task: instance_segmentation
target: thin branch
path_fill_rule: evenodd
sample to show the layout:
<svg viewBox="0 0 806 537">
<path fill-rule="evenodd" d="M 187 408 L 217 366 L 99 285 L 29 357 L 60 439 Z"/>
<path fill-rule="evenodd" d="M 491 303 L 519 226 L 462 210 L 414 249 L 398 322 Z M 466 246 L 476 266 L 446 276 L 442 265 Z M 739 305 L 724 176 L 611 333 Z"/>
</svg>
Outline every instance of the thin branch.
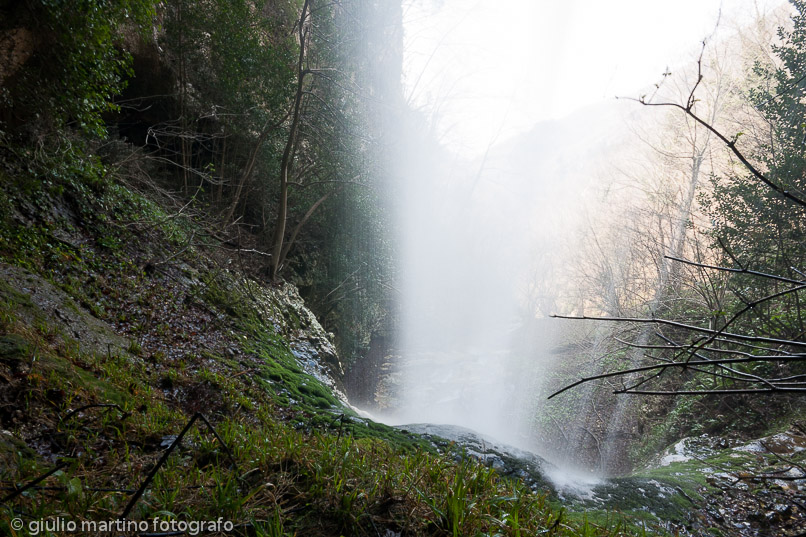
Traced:
<svg viewBox="0 0 806 537">
<path fill-rule="evenodd" d="M 797 285 L 806 285 L 806 281 L 800 280 L 795 280 L 780 276 L 747 269 L 743 267 L 739 268 L 734 268 L 705 264 L 671 256 L 663 256 L 667 259 L 696 267 L 705 268 L 728 272 L 754 275 L 765 278 Z"/>
<path fill-rule="evenodd" d="M 289 238 L 285 243 L 280 255 L 280 264 L 284 263 L 287 256 L 290 250 L 294 245 L 299 232 L 314 213 L 319 206 L 323 203 L 332 195 L 340 193 L 344 189 L 345 185 L 341 185 L 340 187 L 327 193 L 318 199 L 308 210 L 303 217 L 294 228 Z"/>
<path fill-rule="evenodd" d="M 636 373 L 652 371 L 660 369 L 664 370 L 668 368 L 680 368 L 687 369 L 693 366 L 743 363 L 773 361 L 801 361 L 799 360 L 793 360 L 789 357 L 770 357 L 758 360 L 747 358 L 743 358 L 712 360 L 705 360 L 682 362 L 674 362 L 672 361 L 660 364 L 655 364 L 616 371 L 609 372 L 582 378 L 575 382 L 564 387 L 548 396 L 547 399 L 550 399 L 581 384 L 595 380 L 616 377 Z"/>
<path fill-rule="evenodd" d="M 196 412 L 171 444 L 162 455 L 157 463 L 151 470 L 141 485 L 132 497 L 121 514 L 119 519 L 126 519 L 137 502 L 145 491 L 160 469 L 174 450 L 180 443 L 193 424 L 199 419 L 205 424 L 215 437 L 237 471 L 237 464 L 231 452 L 212 425 L 203 414 Z"/>
<path fill-rule="evenodd" d="M 33 487 L 69 464 L 65 461 L 61 461 L 53 468 L 44 474 L 30 482 L 24 486 L 15 490 L 15 491 L 0 500 L 0 505 L 5 504 L 24 492 L 25 491 Z"/>
<path fill-rule="evenodd" d="M 736 146 L 737 136 L 731 141 L 723 134 L 709 123 L 701 118 L 693 112 L 692 107 L 693 103 L 689 103 L 685 106 L 677 103 L 666 102 L 658 103 L 649 102 L 643 99 L 627 98 L 645 106 L 660 107 L 670 107 L 679 109 L 698 123 L 711 132 L 725 144 L 740 161 L 751 174 L 777 193 L 803 207 L 806 207 L 806 201 L 793 194 L 768 178 L 752 164 Z"/>
<path fill-rule="evenodd" d="M 691 356 L 696 356 L 696 357 L 706 361 L 727 372 L 742 377 L 746 377 L 741 381 L 748 382 L 752 382 L 764 384 L 771 388 L 774 388 L 770 381 L 753 374 L 739 371 L 724 365 L 724 362 L 715 361 L 695 350 L 693 345 L 687 352 Z M 659 333 L 659 337 L 670 343 L 674 344 L 674 342 Z M 733 377 L 724 377 L 728 379 Z M 686 361 L 690 363 L 690 359 Z M 714 372 L 711 374 L 718 374 Z"/>
<path fill-rule="evenodd" d="M 806 361 L 806 353 L 798 353 L 794 354 L 781 351 L 775 351 L 783 353 L 774 355 L 764 354 L 760 355 L 738 350 L 722 349 L 714 347 L 700 347 L 701 351 L 723 354 L 743 356 L 750 359 L 746 361 L 786 361 L 790 359 L 801 360 Z M 612 339 L 629 347 L 636 348 L 654 350 L 688 350 L 693 348 L 696 343 L 686 344 L 679 344 L 673 343 L 665 345 L 641 344 L 628 341 L 620 338 L 615 337 Z M 718 338 L 718 342 L 742 344 Z M 774 350 L 761 347 L 750 346 L 756 348 L 767 351 Z M 662 334 L 656 333 L 656 337 L 663 338 Z"/>
<path fill-rule="evenodd" d="M 739 394 L 777 394 L 782 392 L 793 393 L 791 392 L 802 393 L 806 393 L 806 387 L 801 388 L 786 388 L 764 389 L 736 389 L 714 390 L 691 390 L 669 391 L 645 391 L 641 390 L 629 391 L 627 389 L 621 390 L 614 390 L 614 394 L 652 395 L 670 396 L 687 395 L 730 395 Z"/>
<path fill-rule="evenodd" d="M 71 411 L 62 418 L 60 418 L 60 422 L 65 422 L 69 420 L 78 413 L 91 408 L 113 408 L 121 412 L 125 416 L 130 415 L 123 408 L 116 404 L 112 403 L 105 403 L 101 404 L 88 404 L 80 407 Z"/>
<path fill-rule="evenodd" d="M 705 328 L 665 319 L 645 318 L 615 317 L 585 316 L 573 316 L 559 315 L 553 314 L 552 318 L 579 320 L 592 320 L 616 322 L 654 323 L 672 326 L 706 334 L 721 335 L 728 338 L 732 338 L 741 341 L 748 341 L 762 343 L 768 343 L 778 345 L 787 345 L 801 347 L 806 347 L 806 342 L 779 339 L 760 336 L 752 336 L 741 334 L 729 333 Z"/>
</svg>

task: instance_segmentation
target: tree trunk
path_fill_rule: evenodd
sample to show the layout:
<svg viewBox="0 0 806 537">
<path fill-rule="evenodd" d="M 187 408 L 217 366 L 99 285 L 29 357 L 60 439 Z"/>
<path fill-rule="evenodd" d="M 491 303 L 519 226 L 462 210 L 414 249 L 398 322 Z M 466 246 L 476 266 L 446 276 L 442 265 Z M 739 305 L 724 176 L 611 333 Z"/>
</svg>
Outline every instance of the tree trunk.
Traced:
<svg viewBox="0 0 806 537">
<path fill-rule="evenodd" d="M 300 125 L 302 104 L 304 95 L 304 83 L 307 72 L 304 66 L 306 57 L 306 51 L 309 29 L 307 24 L 310 11 L 310 0 L 305 0 L 298 23 L 298 33 L 300 45 L 297 68 L 297 84 L 293 107 L 292 118 L 290 129 L 282 157 L 280 169 L 280 195 L 278 201 L 278 207 L 272 244 L 272 253 L 269 276 L 272 281 L 276 281 L 283 264 L 283 249 L 288 207 L 288 199 L 289 179 L 294 159 L 294 153 Z"/>
</svg>

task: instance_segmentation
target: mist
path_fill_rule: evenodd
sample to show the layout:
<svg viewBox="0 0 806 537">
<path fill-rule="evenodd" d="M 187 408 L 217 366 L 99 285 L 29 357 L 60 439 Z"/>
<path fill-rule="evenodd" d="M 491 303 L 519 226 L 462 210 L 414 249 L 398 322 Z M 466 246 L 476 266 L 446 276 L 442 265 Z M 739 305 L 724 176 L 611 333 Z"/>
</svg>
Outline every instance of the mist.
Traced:
<svg viewBox="0 0 806 537">
<path fill-rule="evenodd" d="M 688 64 L 719 24 L 724 33 L 740 25 L 747 2 L 699 2 L 669 11 L 660 6 L 623 2 L 611 7 L 574 3 L 566 10 L 540 2 L 508 6 L 506 11 L 482 1 L 468 6 L 450 0 L 443 2 L 413 2 L 406 6 L 404 72 L 413 118 L 404 127 L 394 160 L 400 252 L 400 332 L 396 360 L 380 387 L 378 418 L 391 424 L 440 423 L 467 427 L 561 462 L 573 459 L 569 446 L 544 441 L 551 433 L 539 418 L 556 369 L 568 366 L 556 349 L 573 342 L 578 332 L 592 329 L 549 318 L 551 314 L 582 313 L 591 299 L 575 286 L 580 263 L 581 237 L 597 226 L 618 224 L 619 207 L 606 206 L 614 188 L 613 171 L 627 167 L 646 146 L 635 134 L 646 115 L 634 98 L 651 91 L 671 65 Z M 593 360 L 590 348 L 574 357 L 578 361 Z M 576 403 L 584 407 L 587 393 L 580 389 Z"/>
<path fill-rule="evenodd" d="M 443 149 L 429 149 L 421 135 L 416 158 L 403 159 L 406 190 L 400 201 L 401 267 L 401 325 L 400 356 L 385 389 L 389 398 L 381 418 L 395 424 L 422 422 L 461 425 L 520 447 L 533 449 L 541 432 L 531 423 L 540 406 L 535 394 L 545 392 L 548 374 L 557 358 L 551 350 L 567 342 L 575 328 L 547 316 L 572 311 L 579 301 L 572 290 L 567 264 L 571 262 L 575 237 L 586 222 L 585 192 L 590 193 L 608 148 L 628 135 L 623 105 L 613 103 L 590 107 L 561 122 L 544 121 L 519 138 L 492 148 L 476 159 L 463 158 Z"/>
</svg>

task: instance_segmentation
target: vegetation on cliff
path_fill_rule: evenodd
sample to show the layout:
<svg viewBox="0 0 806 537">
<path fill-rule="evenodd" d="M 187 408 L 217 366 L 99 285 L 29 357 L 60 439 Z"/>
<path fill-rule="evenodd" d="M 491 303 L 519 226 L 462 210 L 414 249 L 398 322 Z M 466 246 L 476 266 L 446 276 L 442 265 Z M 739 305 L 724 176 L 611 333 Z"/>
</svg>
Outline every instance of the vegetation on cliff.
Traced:
<svg viewBox="0 0 806 537">
<path fill-rule="evenodd" d="M 627 531 L 620 517 L 608 517 L 603 523 L 573 522 L 549 504 L 547 496 L 455 452 L 358 416 L 338 398 L 341 363 L 333 339 L 345 356 L 360 352 L 387 321 L 388 240 L 384 237 L 385 215 L 375 197 L 383 180 L 379 120 L 386 117 L 398 86 L 365 70 L 389 50 L 376 47 L 398 26 L 382 24 L 391 13 L 370 2 L 168 2 L 92 0 L 75 3 L 43 1 L 2 4 L 2 100 L 0 163 L 0 463 L 2 532 L 12 535 L 57 535 L 64 524 L 76 524 L 82 534 L 106 534 L 97 522 L 146 521 L 146 534 L 164 529 L 154 521 L 231 523 L 224 535 L 451 535 L 488 534 L 619 535 Z M 318 306 L 325 329 L 304 305 L 293 286 L 275 280 L 282 269 Z M 280 233 L 282 264 L 276 254 L 278 221 L 288 219 L 287 233 Z"/>
</svg>

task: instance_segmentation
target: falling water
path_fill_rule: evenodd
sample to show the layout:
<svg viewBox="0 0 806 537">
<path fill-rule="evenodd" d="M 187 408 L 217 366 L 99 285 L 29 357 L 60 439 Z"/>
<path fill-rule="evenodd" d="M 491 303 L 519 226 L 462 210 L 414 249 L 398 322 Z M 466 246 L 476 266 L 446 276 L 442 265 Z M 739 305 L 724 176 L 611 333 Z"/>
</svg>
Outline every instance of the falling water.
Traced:
<svg viewBox="0 0 806 537">
<path fill-rule="evenodd" d="M 462 159 L 444 150 L 419 131 L 407 137 L 408 145 L 401 145 L 399 183 L 406 186 L 398 193 L 402 258 L 401 288 L 401 333 L 395 366 L 384 381 L 380 419 L 392 424 L 433 423 L 459 425 L 565 463 L 568 445 L 549 444 L 543 439 L 558 432 L 538 418 L 550 389 L 552 371 L 560 364 L 557 351 L 578 328 L 546 316 L 577 301 L 568 287 L 564 260 L 580 219 L 580 191 L 596 176 L 589 171 L 602 154 L 601 139 L 614 131 L 599 116 L 612 117 L 612 109 L 588 110 L 564 122 L 545 122 L 517 141 L 489 150 L 483 159 Z"/>
<path fill-rule="evenodd" d="M 607 175 L 635 156 L 624 119 L 626 103 L 594 104 L 615 94 L 638 95 L 640 85 L 653 83 L 668 64 L 670 51 L 698 42 L 713 27 L 718 1 L 698 15 L 697 24 L 685 9 L 685 25 L 662 25 L 675 30 L 663 43 L 657 41 L 659 29 L 651 21 L 630 19 L 650 16 L 649 10 L 636 10 L 621 4 L 586 8 L 574 14 L 576 23 L 543 3 L 524 3 L 506 14 L 506 37 L 493 34 L 500 9 L 483 3 L 469 7 L 449 1 L 405 4 L 409 19 L 422 23 L 417 31 L 430 34 L 421 21 L 433 21 L 432 42 L 423 47 L 408 37 L 404 46 L 416 69 L 407 87 L 430 98 L 412 100 L 419 110 L 403 120 L 392 166 L 400 251 L 400 331 L 392 367 L 386 372 L 377 395 L 377 417 L 392 424 L 423 422 L 462 425 L 567 464 L 585 460 L 587 467 L 602 471 L 614 460 L 608 450 L 608 416 L 599 416 L 597 387 L 584 386 L 551 408 L 544 398 L 561 384 L 584 373 L 573 368 L 587 364 L 587 374 L 594 373 L 602 335 L 589 326 L 574 326 L 547 318 L 550 313 L 583 313 L 587 299 L 573 285 L 581 230 L 603 220 L 586 212 L 607 204 L 602 192 L 614 183 Z M 468 151 L 455 143 L 464 133 L 469 140 L 489 139 L 487 150 Z M 510 97 L 478 95 L 500 85 L 512 90 Z M 564 49 L 562 39 L 574 34 L 578 47 Z M 536 40 L 521 41 L 530 34 L 552 42 L 536 48 Z M 648 32 L 647 47 L 634 45 L 640 32 Z M 623 215 L 609 207 L 609 227 Z M 493 123 L 510 137 L 502 142 Z M 510 129 L 512 122 L 520 124 L 520 135 Z M 546 24 L 545 32 L 533 31 L 535 25 Z M 531 31 L 512 31 L 521 23 Z M 535 126 L 523 133 L 526 120 Z M 467 94 L 451 94 L 463 86 Z M 634 103 L 627 114 L 638 115 Z M 521 79 L 508 78 L 516 70 Z M 578 458 L 576 449 L 588 451 Z"/>
</svg>

